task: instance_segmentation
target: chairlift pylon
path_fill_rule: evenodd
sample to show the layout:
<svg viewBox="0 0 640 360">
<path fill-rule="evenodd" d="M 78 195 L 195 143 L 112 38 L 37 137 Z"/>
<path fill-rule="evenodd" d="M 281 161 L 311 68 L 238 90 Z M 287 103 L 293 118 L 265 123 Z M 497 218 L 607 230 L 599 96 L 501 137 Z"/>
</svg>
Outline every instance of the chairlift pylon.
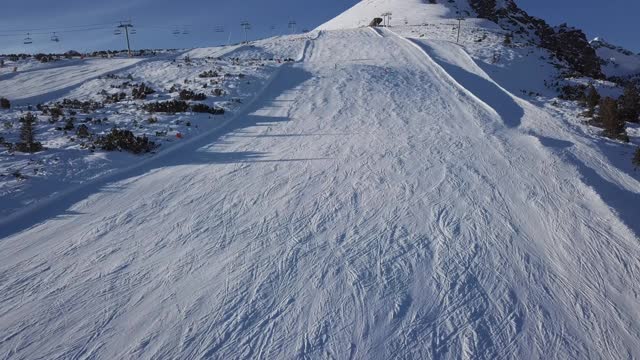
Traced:
<svg viewBox="0 0 640 360">
<path fill-rule="evenodd" d="M 27 33 L 27 37 L 24 39 L 23 43 L 26 44 L 32 44 L 33 42 L 32 38 L 30 37 L 30 33 Z"/>
</svg>

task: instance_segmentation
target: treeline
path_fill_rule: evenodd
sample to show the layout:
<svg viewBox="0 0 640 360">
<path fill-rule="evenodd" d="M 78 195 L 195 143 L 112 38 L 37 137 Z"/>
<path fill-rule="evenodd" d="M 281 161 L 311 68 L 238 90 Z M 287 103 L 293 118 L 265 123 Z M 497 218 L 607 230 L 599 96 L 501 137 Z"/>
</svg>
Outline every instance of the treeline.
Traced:
<svg viewBox="0 0 640 360">
<path fill-rule="evenodd" d="M 593 84 L 586 86 L 568 86 L 563 88 L 561 97 L 565 99 L 576 100 L 587 109 L 584 114 L 589 119 L 587 123 L 602 129 L 601 135 L 609 138 L 629 143 L 630 139 L 627 133 L 627 123 L 640 123 L 640 91 L 634 83 L 629 83 L 625 86 L 623 94 L 619 98 L 605 97 L 601 96 Z M 636 167 L 640 167 L 640 146 L 636 151 L 632 161 Z"/>
<path fill-rule="evenodd" d="M 128 55 L 127 50 L 104 50 L 85 53 L 81 53 L 75 50 L 71 50 L 64 53 L 46 53 L 28 54 L 24 53 L 14 54 L 0 54 L 0 61 L 8 60 L 14 62 L 20 61 L 21 60 L 34 59 L 44 63 L 63 59 L 67 59 L 89 57 L 100 57 L 105 58 L 117 56 L 124 56 Z M 136 57 L 143 56 L 152 56 L 157 54 L 158 50 L 144 49 L 132 51 L 132 56 Z"/>
</svg>

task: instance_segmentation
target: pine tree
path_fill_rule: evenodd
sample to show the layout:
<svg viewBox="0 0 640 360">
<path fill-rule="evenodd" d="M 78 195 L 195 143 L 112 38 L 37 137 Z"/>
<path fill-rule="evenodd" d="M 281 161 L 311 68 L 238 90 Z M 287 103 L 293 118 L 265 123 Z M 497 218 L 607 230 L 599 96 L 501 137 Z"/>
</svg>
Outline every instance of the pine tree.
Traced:
<svg viewBox="0 0 640 360">
<path fill-rule="evenodd" d="M 595 109 L 597 105 L 598 105 L 601 99 L 600 95 L 599 94 L 593 84 L 589 84 L 589 85 L 586 92 L 585 102 L 588 109 L 587 114 L 589 117 L 593 117 L 595 113 Z"/>
<path fill-rule="evenodd" d="M 629 84 L 625 89 L 623 94 L 620 98 L 619 102 L 620 110 L 620 116 L 624 121 L 633 122 L 638 122 L 640 114 L 640 94 L 637 89 L 635 85 Z"/>
<path fill-rule="evenodd" d="M 636 151 L 633 159 L 633 163 L 636 167 L 640 167 L 640 147 L 638 147 Z"/>
<path fill-rule="evenodd" d="M 599 120 L 604 129 L 603 134 L 608 137 L 613 139 L 617 139 L 625 141 L 629 141 L 626 133 L 625 122 L 620 118 L 618 105 L 617 101 L 609 97 L 606 97 L 601 101 L 600 106 Z"/>
<path fill-rule="evenodd" d="M 503 43 L 503 45 L 507 46 L 511 46 L 513 42 L 513 36 L 510 34 L 506 34 Z"/>
<path fill-rule="evenodd" d="M 0 97 L 0 109 L 10 109 L 11 105 L 9 100 L 3 97 Z"/>
<path fill-rule="evenodd" d="M 21 142 L 16 145 L 16 149 L 21 152 L 34 153 L 39 151 L 43 148 L 40 142 L 35 141 L 35 134 L 33 126 L 37 119 L 33 114 L 29 112 L 24 117 L 19 120 L 22 124 L 20 134 L 20 138 Z"/>
</svg>

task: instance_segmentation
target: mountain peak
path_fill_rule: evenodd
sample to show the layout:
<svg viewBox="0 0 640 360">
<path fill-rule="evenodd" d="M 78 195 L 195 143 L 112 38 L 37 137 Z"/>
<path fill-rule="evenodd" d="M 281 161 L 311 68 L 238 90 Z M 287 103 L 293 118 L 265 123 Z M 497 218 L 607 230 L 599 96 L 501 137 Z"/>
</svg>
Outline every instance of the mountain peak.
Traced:
<svg viewBox="0 0 640 360">
<path fill-rule="evenodd" d="M 629 50 L 617 45 L 611 43 L 601 37 L 597 37 L 590 41 L 591 48 L 594 48 L 598 56 L 602 61 L 603 72 L 609 77 L 626 77 L 640 74 L 640 55 L 636 54 Z"/>
</svg>

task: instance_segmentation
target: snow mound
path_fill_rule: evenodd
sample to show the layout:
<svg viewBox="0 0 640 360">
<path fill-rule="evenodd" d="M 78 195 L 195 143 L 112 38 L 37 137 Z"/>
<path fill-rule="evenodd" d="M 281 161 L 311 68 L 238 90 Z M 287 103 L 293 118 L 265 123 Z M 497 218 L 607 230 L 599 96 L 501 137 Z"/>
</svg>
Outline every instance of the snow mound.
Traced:
<svg viewBox="0 0 640 360">
<path fill-rule="evenodd" d="M 239 44 L 228 46 L 219 47 L 201 48 L 191 50 L 184 55 L 193 58 L 219 57 L 245 59 L 299 59 L 304 51 L 307 40 L 316 35 L 312 34 L 293 35 L 281 36 L 255 41 L 248 44 Z"/>
<path fill-rule="evenodd" d="M 333 19 L 318 27 L 319 30 L 332 30 L 352 28 L 367 26 L 373 18 L 378 17 L 387 12 L 391 12 L 391 24 L 401 25 L 417 25 L 455 18 L 460 16 L 469 17 L 476 17 L 466 0 L 454 0 L 444 3 L 432 4 L 425 0 L 364 0 Z"/>
</svg>

